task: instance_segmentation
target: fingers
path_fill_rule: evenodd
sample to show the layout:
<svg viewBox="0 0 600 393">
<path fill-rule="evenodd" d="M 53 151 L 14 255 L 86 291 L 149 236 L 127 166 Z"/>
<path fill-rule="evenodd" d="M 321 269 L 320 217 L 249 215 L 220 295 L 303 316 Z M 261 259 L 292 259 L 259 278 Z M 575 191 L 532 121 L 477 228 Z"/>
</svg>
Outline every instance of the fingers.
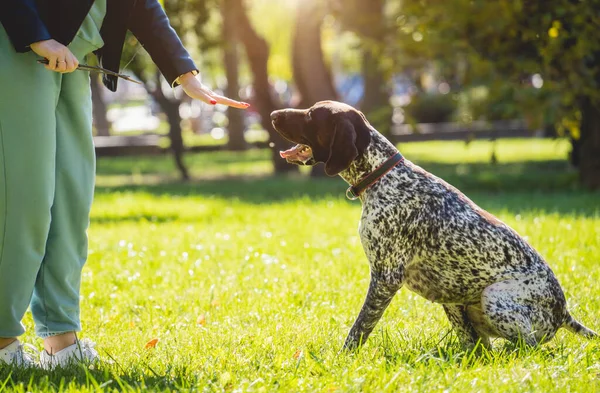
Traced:
<svg viewBox="0 0 600 393">
<path fill-rule="evenodd" d="M 217 103 L 215 99 L 213 99 L 209 92 L 207 90 L 199 88 L 194 91 L 193 95 L 189 94 L 192 98 L 195 98 L 200 100 L 206 103 L 211 105 L 215 105 Z"/>
<path fill-rule="evenodd" d="M 237 101 L 215 93 L 198 81 L 195 77 L 182 79 L 181 83 L 183 88 L 187 95 L 194 99 L 198 99 L 208 104 L 213 105 L 220 104 L 241 109 L 247 109 L 250 105 L 246 103 Z"/>
<path fill-rule="evenodd" d="M 66 69 L 64 72 L 68 73 L 72 72 L 76 70 L 79 64 L 79 63 L 76 57 L 71 53 L 69 53 L 65 60 L 66 62 Z"/>
<path fill-rule="evenodd" d="M 44 67 L 49 70 L 54 71 L 56 70 L 57 62 L 57 58 L 56 56 L 52 56 L 48 58 L 48 64 Z"/>
<path fill-rule="evenodd" d="M 58 72 L 63 73 L 65 72 L 67 67 L 67 63 L 66 60 L 62 59 L 58 59 L 56 63 L 56 66 L 55 71 Z"/>
<path fill-rule="evenodd" d="M 246 103 L 237 101 L 215 93 L 203 86 L 195 90 L 192 94 L 187 93 L 193 98 L 198 99 L 208 104 L 213 105 L 220 104 L 237 108 L 242 109 L 246 109 L 251 105 Z"/>
<path fill-rule="evenodd" d="M 232 107 L 242 109 L 247 109 L 250 105 L 250 104 L 243 102 L 238 101 L 219 95 L 213 93 L 211 96 L 218 104 L 226 105 Z"/>
</svg>

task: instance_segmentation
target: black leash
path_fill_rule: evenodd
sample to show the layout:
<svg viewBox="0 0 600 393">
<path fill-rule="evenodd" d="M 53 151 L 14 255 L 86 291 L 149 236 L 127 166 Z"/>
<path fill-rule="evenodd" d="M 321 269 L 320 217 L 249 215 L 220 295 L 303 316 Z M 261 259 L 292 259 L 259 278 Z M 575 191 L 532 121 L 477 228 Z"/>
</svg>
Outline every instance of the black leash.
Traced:
<svg viewBox="0 0 600 393">
<path fill-rule="evenodd" d="M 368 188 L 392 169 L 399 163 L 405 158 L 403 157 L 399 151 L 392 156 L 388 159 L 380 166 L 372 172 L 365 176 L 360 182 L 353 186 L 351 186 L 347 189 L 346 194 L 347 198 L 351 200 L 355 200 L 359 198 L 361 193 Z"/>
<path fill-rule="evenodd" d="M 89 71 L 94 72 L 98 72 L 110 75 L 121 78 L 130 82 L 136 83 L 141 85 L 142 83 L 138 81 L 131 78 L 127 75 L 114 72 L 101 67 L 87 65 L 85 64 L 81 64 L 76 68 L 79 70 Z M 36 62 L 47 65 L 50 61 L 47 59 L 41 59 Z"/>
</svg>

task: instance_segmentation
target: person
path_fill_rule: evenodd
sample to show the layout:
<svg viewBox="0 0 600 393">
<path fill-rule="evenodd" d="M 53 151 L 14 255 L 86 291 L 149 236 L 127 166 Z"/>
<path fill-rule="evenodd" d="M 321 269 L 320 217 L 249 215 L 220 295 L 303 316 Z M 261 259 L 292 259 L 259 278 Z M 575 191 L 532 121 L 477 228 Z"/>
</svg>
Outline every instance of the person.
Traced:
<svg viewBox="0 0 600 393">
<path fill-rule="evenodd" d="M 164 76 L 173 87 L 180 85 L 189 96 L 211 105 L 222 104 L 243 109 L 249 105 L 214 93 L 197 80 L 198 69 L 182 44 L 157 0 L 2 0 L 0 7 L 0 361 L 21 366 L 37 366 L 36 359 L 17 338 L 25 332 L 21 321 L 29 306 L 34 319 L 36 334 L 43 339 L 44 347 L 40 354 L 39 366 L 48 368 L 76 361 L 92 361 L 98 356 L 91 342 L 77 339 L 76 332 L 81 331 L 79 296 L 82 269 L 87 257 L 87 230 L 94 186 L 95 160 L 92 133 L 91 100 L 89 73 L 76 69 L 90 53 L 95 53 L 104 68 L 118 73 L 125 36 L 129 29 L 140 41 Z M 103 83 L 113 92 L 117 87 L 117 77 L 104 74 Z M 45 66 L 37 63 L 42 57 L 48 60 Z"/>
</svg>

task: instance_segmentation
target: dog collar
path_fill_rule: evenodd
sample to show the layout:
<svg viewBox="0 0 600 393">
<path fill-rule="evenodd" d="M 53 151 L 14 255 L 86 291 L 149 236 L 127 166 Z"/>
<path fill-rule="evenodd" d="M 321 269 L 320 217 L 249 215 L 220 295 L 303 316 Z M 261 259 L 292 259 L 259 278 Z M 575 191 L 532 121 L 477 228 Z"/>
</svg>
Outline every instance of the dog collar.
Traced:
<svg viewBox="0 0 600 393">
<path fill-rule="evenodd" d="M 400 152 L 397 152 L 388 159 L 381 165 L 373 171 L 367 175 L 360 181 L 355 186 L 350 186 L 346 191 L 346 197 L 351 200 L 355 200 L 359 198 L 361 193 L 363 192 L 387 173 L 403 160 L 404 158 Z"/>
</svg>

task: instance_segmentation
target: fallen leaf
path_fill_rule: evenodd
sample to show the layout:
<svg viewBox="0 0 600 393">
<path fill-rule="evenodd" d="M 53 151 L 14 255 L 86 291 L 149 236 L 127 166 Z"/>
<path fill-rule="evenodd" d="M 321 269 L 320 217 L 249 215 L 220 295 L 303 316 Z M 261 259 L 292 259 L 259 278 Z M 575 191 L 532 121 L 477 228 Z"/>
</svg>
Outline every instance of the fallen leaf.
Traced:
<svg viewBox="0 0 600 393">
<path fill-rule="evenodd" d="M 145 344 L 145 347 L 146 349 L 155 348 L 159 340 L 158 338 L 153 338 L 155 339 L 152 339 Z"/>
<path fill-rule="evenodd" d="M 302 354 L 302 352 L 299 348 L 294 354 L 293 357 L 294 359 L 298 359 Z"/>
<path fill-rule="evenodd" d="M 198 316 L 197 321 L 196 320 L 197 325 L 205 326 L 206 324 L 206 316 L 203 314 L 202 314 Z"/>
</svg>

